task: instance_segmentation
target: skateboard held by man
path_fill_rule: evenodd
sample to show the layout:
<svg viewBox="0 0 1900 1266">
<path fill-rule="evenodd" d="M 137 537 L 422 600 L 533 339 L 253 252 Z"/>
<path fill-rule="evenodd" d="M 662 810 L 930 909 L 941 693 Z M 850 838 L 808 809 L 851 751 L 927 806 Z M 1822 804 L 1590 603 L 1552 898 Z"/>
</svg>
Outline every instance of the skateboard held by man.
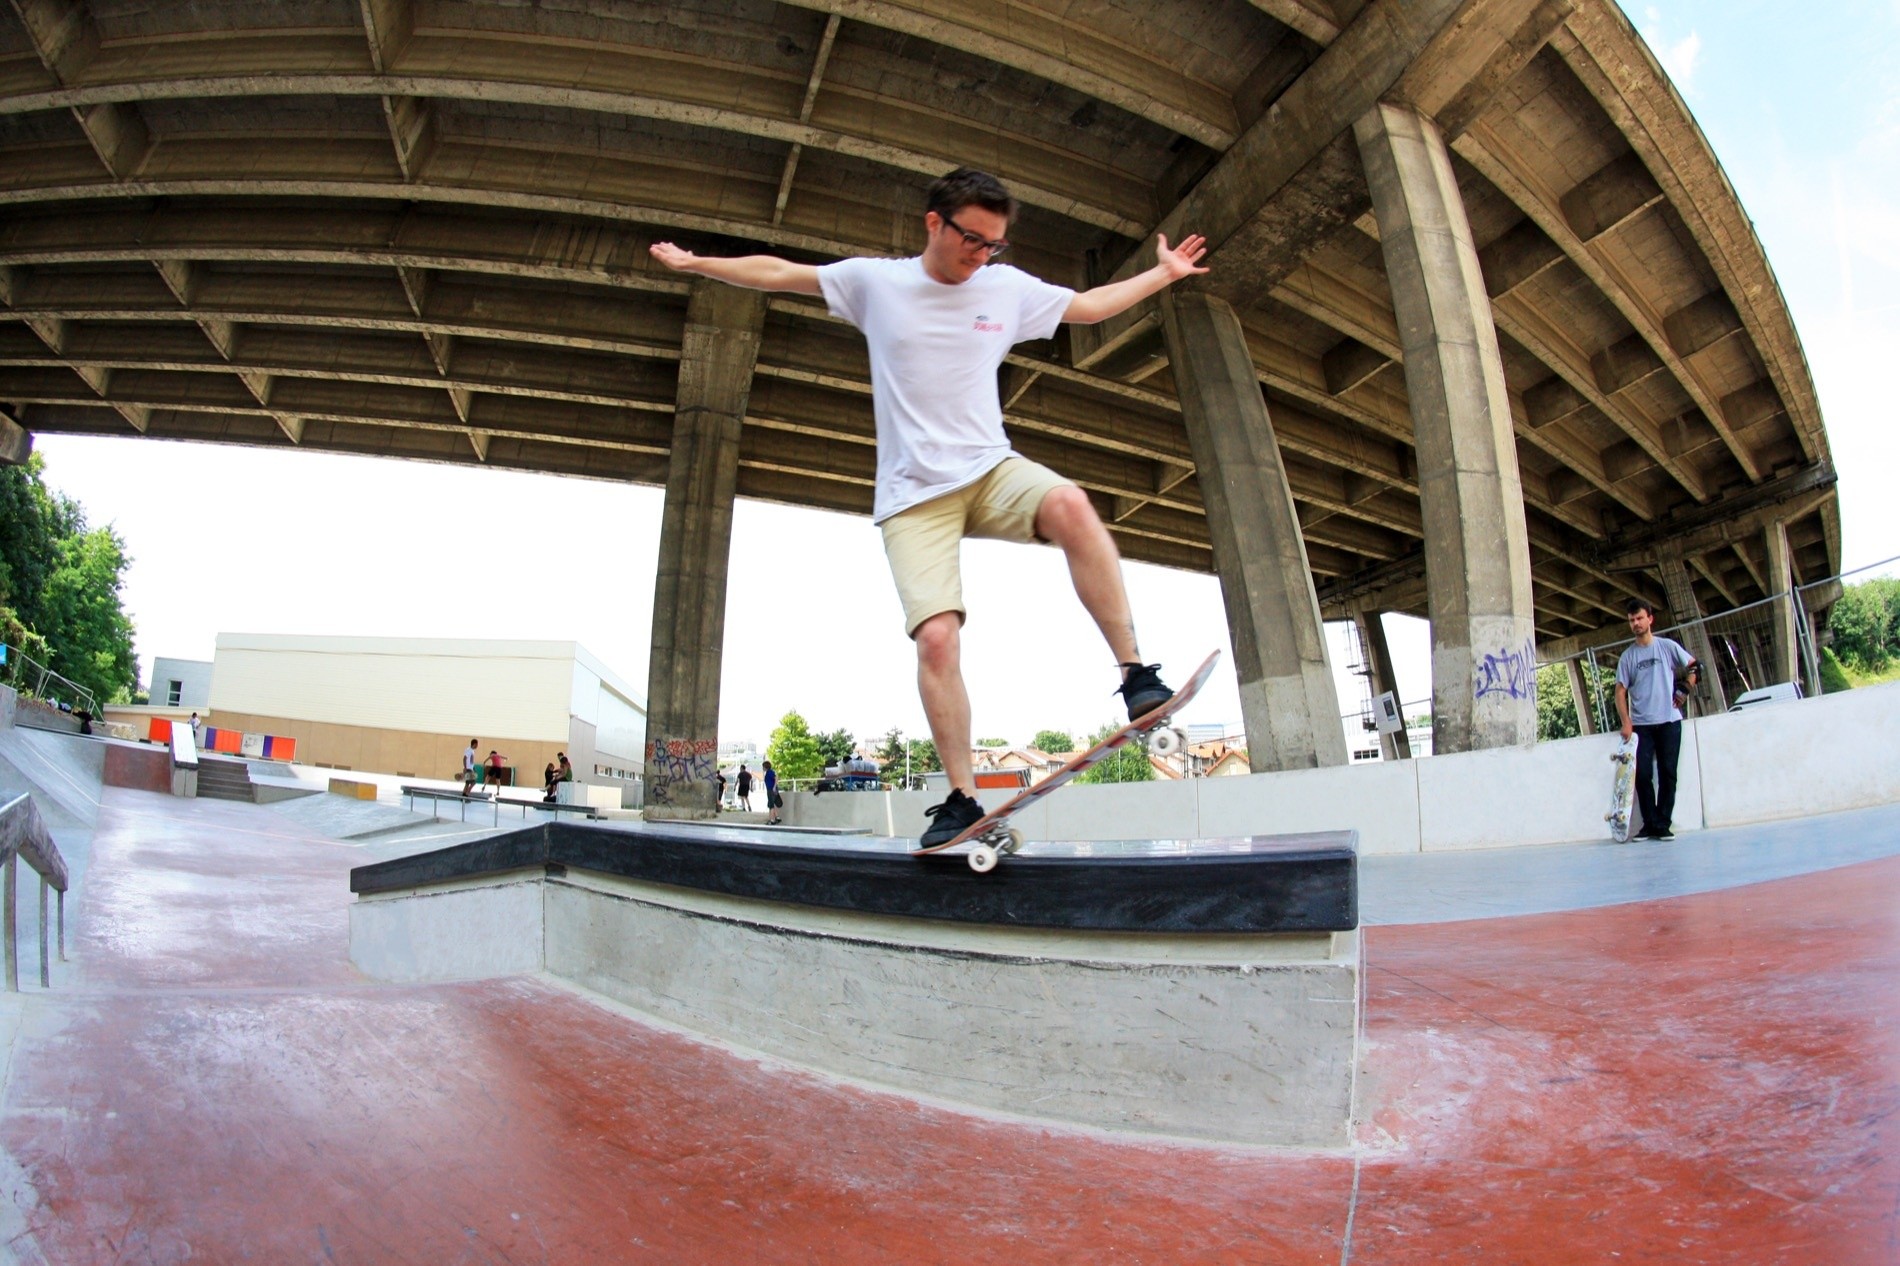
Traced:
<svg viewBox="0 0 1900 1266">
<path fill-rule="evenodd" d="M 1638 738 L 1632 735 L 1621 740 L 1611 758 L 1614 768 L 1611 807 L 1604 819 L 1610 823 L 1614 838 L 1620 843 L 1627 843 L 1632 835 L 1635 799 L 1635 769 Z"/>
<path fill-rule="evenodd" d="M 947 842 L 913 850 L 911 855 L 922 857 L 941 853 L 960 845 L 976 842 L 967 859 L 971 869 L 980 874 L 995 869 L 1001 857 L 1018 851 L 1025 842 L 1020 829 L 1009 825 L 1009 819 L 1124 747 L 1167 725 L 1201 690 L 1217 665 L 1221 652 L 1216 650 L 1207 657 L 1181 689 L 1163 704 L 1133 720 L 1071 760 L 1055 772 L 982 817 Z"/>
</svg>

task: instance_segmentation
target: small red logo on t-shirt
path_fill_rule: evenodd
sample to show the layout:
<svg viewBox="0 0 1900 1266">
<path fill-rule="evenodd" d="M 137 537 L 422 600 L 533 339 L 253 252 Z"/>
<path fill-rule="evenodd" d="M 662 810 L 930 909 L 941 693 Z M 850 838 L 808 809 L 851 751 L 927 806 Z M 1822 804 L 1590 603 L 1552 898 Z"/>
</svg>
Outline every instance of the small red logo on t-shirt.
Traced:
<svg viewBox="0 0 1900 1266">
<path fill-rule="evenodd" d="M 978 332 L 1003 332 L 1004 324 L 999 321 L 991 321 L 987 315 L 979 314 L 975 319 L 973 329 Z"/>
</svg>

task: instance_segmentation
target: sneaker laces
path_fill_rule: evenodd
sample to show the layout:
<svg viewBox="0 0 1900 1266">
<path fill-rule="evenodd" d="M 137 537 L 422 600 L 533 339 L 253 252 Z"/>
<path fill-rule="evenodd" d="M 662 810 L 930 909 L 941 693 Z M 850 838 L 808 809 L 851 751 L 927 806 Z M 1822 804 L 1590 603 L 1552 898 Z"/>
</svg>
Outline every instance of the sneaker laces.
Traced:
<svg viewBox="0 0 1900 1266">
<path fill-rule="evenodd" d="M 1159 663 L 1145 665 L 1131 662 L 1116 665 L 1128 670 L 1121 684 L 1112 693 L 1126 696 L 1129 686 L 1137 680 L 1139 674 L 1145 673 L 1151 677 L 1158 677 Z"/>
</svg>

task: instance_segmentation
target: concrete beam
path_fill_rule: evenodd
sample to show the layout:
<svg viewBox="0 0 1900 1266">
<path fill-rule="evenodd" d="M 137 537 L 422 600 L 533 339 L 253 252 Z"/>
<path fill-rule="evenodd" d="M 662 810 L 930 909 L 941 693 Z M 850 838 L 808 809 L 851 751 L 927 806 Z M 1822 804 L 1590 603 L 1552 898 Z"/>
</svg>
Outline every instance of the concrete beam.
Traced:
<svg viewBox="0 0 1900 1266">
<path fill-rule="evenodd" d="M 737 490 L 741 433 L 766 310 L 764 293 L 703 280 L 693 283 L 682 342 L 679 385 L 655 587 L 648 693 L 646 789 L 648 818 L 701 819 L 715 815 L 717 736 L 732 509 Z"/>
<path fill-rule="evenodd" d="M 1192 445 L 1233 644 L 1251 767 L 1255 772 L 1345 764 L 1348 759 L 1307 552 L 1265 400 L 1258 386 L 1242 327 L 1225 301 L 1188 291 L 1164 296 L 1162 310 L 1171 363 L 1179 368 L 1184 419 Z"/>
<path fill-rule="evenodd" d="M 1366 167 L 1404 348 L 1405 377 L 1417 438 L 1433 647 L 1434 751 L 1453 752 L 1531 743 L 1535 740 L 1534 615 L 1528 535 L 1507 388 L 1477 254 L 1445 141 L 1431 120 L 1405 108 L 1383 104 L 1366 111 L 1354 128 Z"/>
</svg>

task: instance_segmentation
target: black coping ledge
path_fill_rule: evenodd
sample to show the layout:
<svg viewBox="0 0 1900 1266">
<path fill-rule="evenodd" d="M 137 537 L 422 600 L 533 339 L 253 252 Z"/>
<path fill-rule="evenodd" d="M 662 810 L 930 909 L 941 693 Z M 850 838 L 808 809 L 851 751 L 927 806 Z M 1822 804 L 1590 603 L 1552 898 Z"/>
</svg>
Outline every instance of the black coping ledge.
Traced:
<svg viewBox="0 0 1900 1266">
<path fill-rule="evenodd" d="M 1358 927 L 1356 831 L 1210 840 L 1032 844 L 985 875 L 972 872 L 962 851 L 915 859 L 903 839 L 826 837 L 823 847 L 795 843 L 792 833 L 712 831 L 682 823 L 608 827 L 555 821 L 432 852 L 354 868 L 349 877 L 353 894 L 386 894 L 535 867 L 557 876 L 569 868 L 692 890 L 795 905 L 960 923 L 1077 930 L 1164 933 L 1300 933 L 1349 931 Z"/>
</svg>

